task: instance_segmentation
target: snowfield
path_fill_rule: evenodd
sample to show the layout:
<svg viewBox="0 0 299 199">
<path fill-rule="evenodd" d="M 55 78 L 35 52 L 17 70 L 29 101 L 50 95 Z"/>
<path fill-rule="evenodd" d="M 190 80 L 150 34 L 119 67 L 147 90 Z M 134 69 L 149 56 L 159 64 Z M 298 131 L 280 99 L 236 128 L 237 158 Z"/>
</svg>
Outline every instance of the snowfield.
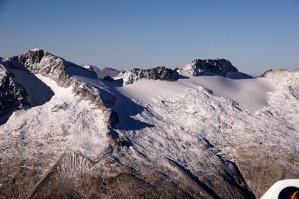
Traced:
<svg viewBox="0 0 299 199">
<path fill-rule="evenodd" d="M 72 87 L 66 88 L 59 87 L 53 80 L 38 74 L 36 77 L 48 86 L 54 93 L 50 100 L 44 104 L 36 103 L 39 105 L 28 109 L 15 111 L 6 123 L 0 126 L 0 137 L 2 172 L 5 172 L 5 164 L 13 169 L 14 165 L 11 163 L 21 161 L 21 168 L 28 170 L 32 170 L 36 173 L 35 179 L 48 174 L 52 167 L 59 161 L 61 156 L 73 153 L 81 155 L 95 161 L 104 153 L 108 146 L 108 143 L 105 134 L 107 130 L 103 120 L 103 115 L 102 111 L 97 109 L 89 102 L 81 99 L 72 93 Z M 34 96 L 34 99 L 43 99 L 45 93 L 39 92 L 41 88 L 40 84 L 31 84 L 27 81 L 31 86 L 29 90 L 37 93 L 40 96 Z M 7 176 L 7 182 L 15 176 Z M 17 77 L 26 77 L 26 75 L 21 74 Z M 21 193 L 21 189 L 15 193 Z M 26 194 L 30 190 L 24 190 Z M 26 80 L 19 80 L 21 82 Z"/>
<path fill-rule="evenodd" d="M 218 157 L 237 163 L 240 168 L 246 167 L 251 170 L 249 161 L 254 161 L 263 168 L 272 167 L 266 164 L 278 165 L 270 175 L 272 181 L 265 184 L 259 184 L 259 181 L 264 182 L 261 178 L 270 178 L 262 173 L 257 173 L 256 179 L 247 180 L 248 185 L 254 188 L 258 197 L 274 182 L 273 176 L 284 175 L 279 172 L 282 167 L 295 174 L 299 175 L 299 154 L 298 139 L 299 117 L 296 113 L 299 109 L 299 102 L 295 92 L 290 92 L 290 87 L 298 93 L 298 73 L 285 72 L 287 73 L 262 78 L 234 80 L 216 76 L 189 77 L 188 79 L 181 79 L 176 82 L 171 82 L 144 80 L 140 80 L 131 85 L 116 88 L 121 94 L 126 96 L 145 109 L 132 117 L 148 125 L 139 130 L 132 131 L 116 130 L 120 135 L 134 143 L 133 150 L 146 155 L 156 165 L 168 165 L 168 159 L 173 160 L 201 179 L 217 178 L 213 174 L 221 171 Z M 217 183 L 213 182 L 207 186 L 217 187 Z M 123 107 L 127 104 L 119 102 L 119 107 Z M 122 113 L 123 109 L 119 108 L 115 111 Z M 252 184 L 258 184 L 256 188 Z"/>
<path fill-rule="evenodd" d="M 13 79 L 26 89 L 31 106 L 24 109 L 14 111 L 5 123 L 0 126 L 0 197 L 21 198 L 40 198 L 69 196 L 75 198 L 126 198 L 175 198 L 260 198 L 276 180 L 299 177 L 299 114 L 299 70 L 292 72 L 283 70 L 266 72 L 263 77 L 252 78 L 242 75 L 242 78 L 228 78 L 221 76 L 193 76 L 181 69 L 179 78 L 175 81 L 152 80 L 141 78 L 131 84 L 124 84 L 120 78 L 103 80 L 93 71 L 73 66 L 63 68 L 70 79 L 77 83 L 63 87 L 55 81 L 53 77 L 17 69 L 12 69 L 6 66 L 14 75 Z M 110 99 L 109 103 L 102 102 L 106 107 L 99 106 L 74 91 L 80 87 L 88 89 L 83 92 L 85 96 L 95 95 L 104 101 Z M 56 63 L 63 63 L 47 54 L 38 64 L 52 60 Z M 8 74 L 5 68 L 0 71 L 3 76 Z M 37 48 L 30 53 L 42 53 Z M 107 122 L 107 111 L 111 113 Z M 186 69 L 191 70 L 191 64 Z M 104 74 L 109 74 L 106 68 Z M 60 77 L 58 72 L 55 76 Z M 73 87 L 78 84 L 78 88 Z"/>
<path fill-rule="evenodd" d="M 175 82 L 155 81 L 147 80 L 143 79 L 138 81 L 131 85 L 126 85 L 117 89 L 122 93 L 127 96 L 136 100 L 140 100 L 145 103 L 152 104 L 154 98 L 161 96 L 168 96 L 172 97 L 185 95 L 188 88 L 192 88 L 196 89 L 200 86 L 209 90 L 215 95 L 220 97 L 224 97 L 233 101 L 242 109 L 254 110 L 258 110 L 264 107 L 268 106 L 268 93 L 272 91 L 273 87 L 270 81 L 266 79 L 259 78 L 255 79 L 241 79 L 239 80 L 231 79 L 219 76 L 207 76 L 193 77 L 189 76 L 188 79 L 181 79 Z"/>
</svg>

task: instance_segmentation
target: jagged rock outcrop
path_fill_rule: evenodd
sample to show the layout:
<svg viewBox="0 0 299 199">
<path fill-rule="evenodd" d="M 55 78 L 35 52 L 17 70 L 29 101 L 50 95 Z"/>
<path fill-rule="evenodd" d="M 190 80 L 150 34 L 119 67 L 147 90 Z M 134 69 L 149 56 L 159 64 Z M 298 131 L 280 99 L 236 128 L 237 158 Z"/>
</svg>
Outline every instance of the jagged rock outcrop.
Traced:
<svg viewBox="0 0 299 199">
<path fill-rule="evenodd" d="M 232 65 L 231 62 L 225 59 L 206 59 L 208 60 L 195 59 L 189 64 L 181 67 L 180 70 L 182 70 L 193 76 L 206 75 L 213 75 L 226 76 L 227 73 L 232 72 L 238 72 L 237 68 Z"/>
<path fill-rule="evenodd" d="M 172 79 L 173 74 L 176 73 L 174 70 L 167 68 L 163 66 L 159 66 L 151 69 L 140 69 L 136 68 L 128 70 L 124 70 L 120 72 L 120 74 L 116 77 L 114 78 L 119 79 L 123 79 L 124 83 L 127 84 L 131 84 L 136 81 L 140 79 L 160 80 L 167 81 L 171 81 Z"/>
<path fill-rule="evenodd" d="M 2 117 L 11 111 L 18 109 L 22 109 L 24 106 L 29 105 L 27 98 L 28 94 L 27 92 L 21 85 L 14 81 L 10 75 L 0 63 L 0 118 Z"/>
<path fill-rule="evenodd" d="M 193 76 L 208 75 L 213 75 L 222 76 L 233 79 L 247 79 L 252 77 L 246 74 L 239 72 L 237 68 L 232 65 L 231 62 L 225 59 L 209 59 L 205 60 L 198 59 L 191 61 L 191 63 L 181 67 L 173 70 L 165 67 L 158 67 L 150 69 L 142 69 L 136 68 L 128 70 L 124 70 L 119 73 L 114 79 L 122 79 L 125 84 L 131 84 L 136 81 L 140 79 L 160 80 L 169 81 L 176 81 L 179 77 L 179 73 L 184 72 L 188 74 Z"/>
<path fill-rule="evenodd" d="M 78 69 L 80 67 L 70 62 L 68 62 L 61 58 L 53 55 L 46 51 L 42 50 L 34 49 L 36 50 L 30 50 L 25 53 L 18 56 L 11 57 L 5 60 L 4 64 L 13 69 L 23 70 L 27 70 L 34 74 L 40 74 L 50 78 L 57 82 L 58 85 L 66 87 L 70 86 L 74 81 L 66 71 L 70 68 Z"/>
</svg>

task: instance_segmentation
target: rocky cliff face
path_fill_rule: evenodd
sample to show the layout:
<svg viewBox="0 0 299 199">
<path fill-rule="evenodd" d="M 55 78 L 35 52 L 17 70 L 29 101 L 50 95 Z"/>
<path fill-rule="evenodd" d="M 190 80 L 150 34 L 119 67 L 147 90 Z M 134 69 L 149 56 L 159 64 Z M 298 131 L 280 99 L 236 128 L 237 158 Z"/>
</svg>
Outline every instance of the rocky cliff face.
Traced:
<svg viewBox="0 0 299 199">
<path fill-rule="evenodd" d="M 29 105 L 28 100 L 27 101 L 28 94 L 26 90 L 19 84 L 13 80 L 14 79 L 10 76 L 13 74 L 9 74 L 4 67 L 0 61 L 0 118 L 4 116 L 12 111 L 24 108 L 24 107 Z"/>
<path fill-rule="evenodd" d="M 237 68 L 234 67 L 231 63 L 231 62 L 225 59 L 208 59 L 206 60 L 196 59 L 191 62 L 191 63 L 180 68 L 181 70 L 185 71 L 189 74 L 193 76 L 206 75 L 214 75 L 225 76 L 227 73 L 232 72 L 238 72 Z"/>
</svg>

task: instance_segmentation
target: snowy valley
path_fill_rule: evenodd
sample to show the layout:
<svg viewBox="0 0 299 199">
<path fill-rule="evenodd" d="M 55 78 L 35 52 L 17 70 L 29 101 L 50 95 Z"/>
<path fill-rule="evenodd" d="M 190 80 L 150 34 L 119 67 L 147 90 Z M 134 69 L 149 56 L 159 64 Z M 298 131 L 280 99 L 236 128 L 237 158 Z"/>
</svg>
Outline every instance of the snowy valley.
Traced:
<svg viewBox="0 0 299 199">
<path fill-rule="evenodd" d="M 281 179 L 299 178 L 299 71 L 269 70 L 260 77 L 255 78 L 240 72 L 227 60 L 222 59 L 210 60 L 194 60 L 189 64 L 173 69 L 158 67 L 151 69 L 133 69 L 121 71 L 107 68 L 101 70 L 91 65 L 79 66 L 43 50 L 35 49 L 18 56 L 7 58 L 0 58 L 0 198 L 259 198 L 275 182 Z"/>
</svg>

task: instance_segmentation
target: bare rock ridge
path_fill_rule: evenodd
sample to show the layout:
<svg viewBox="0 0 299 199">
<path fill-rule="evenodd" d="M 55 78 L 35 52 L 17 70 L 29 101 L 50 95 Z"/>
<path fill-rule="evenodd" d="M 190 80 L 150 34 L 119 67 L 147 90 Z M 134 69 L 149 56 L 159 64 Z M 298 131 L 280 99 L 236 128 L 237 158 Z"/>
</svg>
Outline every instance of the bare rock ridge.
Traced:
<svg viewBox="0 0 299 199">
<path fill-rule="evenodd" d="M 238 69 L 231 64 L 231 62 L 225 59 L 206 59 L 208 60 L 195 59 L 191 63 L 173 70 L 162 66 L 157 67 L 150 69 L 142 69 L 136 68 L 128 70 L 123 70 L 114 78 L 119 79 L 123 79 L 125 84 L 131 84 L 140 79 L 158 80 L 169 81 L 173 81 L 177 80 L 178 73 L 183 71 L 190 75 L 195 76 L 208 75 L 230 77 L 230 73 L 239 73 Z M 240 73 L 242 77 L 251 78 L 251 76 L 244 74 Z"/>
<path fill-rule="evenodd" d="M 174 70 L 166 68 L 167 67 L 159 66 L 161 67 L 157 67 L 150 69 L 140 69 L 136 68 L 128 70 L 124 70 L 120 72 L 120 74 L 115 78 L 119 78 L 123 79 L 124 83 L 127 84 L 131 84 L 136 81 L 140 79 L 159 80 L 167 81 L 171 81 L 172 80 L 172 76 L 175 72 Z"/>
<path fill-rule="evenodd" d="M 6 59 L 4 63 L 8 66 L 8 68 L 20 70 L 27 70 L 34 74 L 40 74 L 50 78 L 57 82 L 58 85 L 65 87 L 69 86 L 77 80 L 71 77 L 73 75 L 67 71 L 77 70 L 75 69 L 84 70 L 81 66 L 68 62 L 61 58 L 53 55 L 48 52 L 43 50 L 39 50 L 35 49 L 36 50 L 30 50 L 23 54 Z"/>
</svg>

